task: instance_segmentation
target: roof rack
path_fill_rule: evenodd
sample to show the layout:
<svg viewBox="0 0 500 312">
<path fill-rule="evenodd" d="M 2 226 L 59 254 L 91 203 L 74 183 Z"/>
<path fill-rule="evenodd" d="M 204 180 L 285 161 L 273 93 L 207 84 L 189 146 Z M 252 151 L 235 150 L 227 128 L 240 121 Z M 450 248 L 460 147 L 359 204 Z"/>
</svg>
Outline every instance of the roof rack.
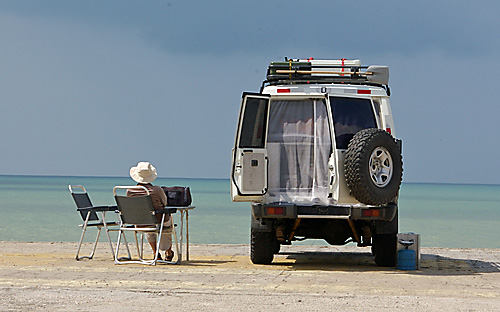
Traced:
<svg viewBox="0 0 500 312">
<path fill-rule="evenodd" d="M 267 71 L 267 79 L 263 82 L 262 87 L 266 84 L 273 85 L 296 84 L 338 83 L 361 84 L 367 84 L 381 86 L 388 85 L 389 70 L 387 66 L 361 66 L 361 60 L 348 60 L 344 59 L 338 60 L 320 60 L 306 59 L 308 60 L 292 59 L 289 60 L 285 58 L 285 62 L 271 62 Z"/>
</svg>

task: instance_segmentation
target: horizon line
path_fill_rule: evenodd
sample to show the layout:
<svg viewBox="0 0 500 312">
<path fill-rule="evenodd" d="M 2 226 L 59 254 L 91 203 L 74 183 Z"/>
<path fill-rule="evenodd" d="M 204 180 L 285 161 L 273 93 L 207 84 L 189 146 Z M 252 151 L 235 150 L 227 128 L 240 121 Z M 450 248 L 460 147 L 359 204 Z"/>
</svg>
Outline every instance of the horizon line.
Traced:
<svg viewBox="0 0 500 312">
<path fill-rule="evenodd" d="M 75 177 L 76 178 L 130 178 L 130 176 L 105 176 L 83 175 L 53 175 L 33 174 L 0 174 L 0 178 L 2 176 L 7 176 L 14 177 L 18 176 L 25 177 L 59 177 L 63 178 L 64 177 L 71 178 Z M 214 178 L 192 177 L 168 177 L 158 176 L 157 179 L 195 179 L 216 180 L 225 180 L 230 178 Z"/>
<path fill-rule="evenodd" d="M 65 177 L 72 178 L 70 177 L 81 178 L 131 178 L 128 176 L 103 176 L 83 175 L 85 176 L 79 175 L 54 175 L 32 174 L 0 174 L 0 176 L 7 176 L 14 177 L 18 176 L 25 177 Z M 484 183 L 464 183 L 442 182 L 407 182 L 403 181 L 402 184 L 418 184 L 441 185 L 471 185 L 494 186 L 500 186 L 500 184 Z M 196 177 L 165 177 L 159 176 L 158 179 L 186 179 L 217 180 L 230 180 L 230 178 L 218 178 Z"/>
</svg>

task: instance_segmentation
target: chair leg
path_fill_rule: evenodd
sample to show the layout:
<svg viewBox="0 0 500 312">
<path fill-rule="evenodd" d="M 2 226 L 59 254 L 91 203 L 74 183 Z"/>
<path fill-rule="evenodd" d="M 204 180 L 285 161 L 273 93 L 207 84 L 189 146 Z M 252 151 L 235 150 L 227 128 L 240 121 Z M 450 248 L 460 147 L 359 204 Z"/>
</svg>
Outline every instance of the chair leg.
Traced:
<svg viewBox="0 0 500 312">
<path fill-rule="evenodd" d="M 116 264 L 120 264 L 120 258 L 118 256 L 120 247 L 121 237 L 122 233 L 124 235 L 123 231 L 119 230 L 118 233 L 117 245 L 116 248 L 114 256 L 114 263 Z"/>
<path fill-rule="evenodd" d="M 128 258 L 129 261 L 131 258 L 131 254 L 128 244 L 128 242 L 125 235 L 123 235 L 124 240 L 126 248 L 127 248 Z"/>
<path fill-rule="evenodd" d="M 100 235 L 102 228 L 100 227 L 98 227 L 96 238 L 94 244 L 91 255 L 90 254 L 89 259 L 92 259 L 95 253 L 97 245 Z"/>
<path fill-rule="evenodd" d="M 137 233 L 138 232 L 134 231 L 134 235 L 136 243 L 136 245 L 137 253 L 140 259 L 142 260 L 141 253 L 139 247 L 139 245 L 137 237 Z"/>
<path fill-rule="evenodd" d="M 101 212 L 101 213 L 103 225 L 107 236 L 108 241 L 111 251 L 112 256 L 114 257 L 114 252 L 109 233 L 109 228 L 108 230 L 105 218 L 105 211 Z"/>
<path fill-rule="evenodd" d="M 120 260 L 130 260 L 132 259 L 131 254 L 126 237 L 125 232 L 121 231 L 123 230 L 118 230 L 118 237 L 116 249 L 114 255 L 114 263 L 117 264 L 121 264 Z M 118 257 L 119 252 L 121 243 L 121 239 L 123 235 L 123 237 L 124 243 L 127 250 L 128 257 Z"/>
<path fill-rule="evenodd" d="M 85 233 L 86 229 L 86 226 L 84 225 L 79 243 L 76 255 L 76 260 L 79 260 L 85 258 L 87 257 L 79 257 L 79 253 L 81 249 L 81 247 Z"/>
<path fill-rule="evenodd" d="M 121 240 L 122 234 L 125 241 L 126 239 L 125 231 L 119 230 L 118 237 L 117 247 L 115 251 L 115 258 L 114 263 L 117 264 L 121 264 L 134 263 L 139 264 L 154 265 L 156 261 L 152 260 L 145 260 L 141 257 L 137 260 L 132 259 L 129 251 L 129 258 L 127 259 L 122 258 L 118 258 L 119 248 Z M 136 247 L 138 242 L 137 239 L 137 231 L 134 231 L 134 235 L 136 239 Z M 121 261 L 121 260 L 125 260 L 126 261 Z M 128 245 L 127 243 L 127 247 L 128 249 Z"/>
<path fill-rule="evenodd" d="M 169 216 L 171 217 L 171 224 L 170 228 L 171 236 L 173 233 L 174 239 L 171 245 L 173 245 L 175 241 L 175 251 L 177 255 L 177 257 L 176 261 L 158 260 L 156 261 L 158 262 L 172 264 L 179 264 L 180 262 L 181 256 L 180 252 L 182 251 L 179 248 L 179 243 L 177 235 L 175 228 L 175 223 L 173 219 L 173 216 Z M 163 226 L 161 226 L 160 229 L 159 240 L 161 240 L 161 234 L 163 231 Z M 158 247 L 156 248 L 159 248 L 160 243 L 158 240 Z"/>
<path fill-rule="evenodd" d="M 94 255 L 97 243 L 100 233 L 100 227 L 98 230 L 96 241 L 95 241 L 92 253 L 91 252 L 90 256 L 85 256 L 79 257 L 79 255 L 83 241 L 87 228 L 88 223 L 90 215 L 90 212 L 88 212 L 86 218 L 84 222 L 81 236 L 75 259 L 77 260 L 77 261 L 85 258 L 90 259 L 92 259 L 93 255 Z"/>
<path fill-rule="evenodd" d="M 157 236 L 156 247 L 156 252 L 154 256 L 153 263 L 151 264 L 155 265 L 159 260 L 158 261 L 158 256 L 160 252 L 160 246 L 162 238 L 163 229 L 164 225 L 164 221 L 165 215 L 163 215 L 161 222 L 160 228 L 159 232 Z"/>
<path fill-rule="evenodd" d="M 140 234 L 141 239 L 140 250 L 140 258 L 142 259 L 144 255 L 144 238 L 145 234 L 143 233 Z"/>
<path fill-rule="evenodd" d="M 105 228 L 105 230 L 107 237 L 109 245 L 111 250 L 111 254 L 114 255 L 114 250 L 112 245 L 111 240 L 109 233 L 109 229 Z"/>
</svg>

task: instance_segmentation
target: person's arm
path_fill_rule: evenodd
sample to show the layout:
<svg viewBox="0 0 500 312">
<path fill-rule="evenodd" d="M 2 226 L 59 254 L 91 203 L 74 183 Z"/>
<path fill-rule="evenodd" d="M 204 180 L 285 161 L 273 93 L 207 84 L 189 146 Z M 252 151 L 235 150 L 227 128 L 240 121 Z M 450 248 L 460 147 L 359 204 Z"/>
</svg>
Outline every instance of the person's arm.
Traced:
<svg viewBox="0 0 500 312">
<path fill-rule="evenodd" d="M 167 206 L 168 206 L 168 200 L 166 195 L 164 191 L 162 190 L 164 189 L 161 189 L 163 197 L 162 195 L 162 202 L 164 207 Z"/>
<path fill-rule="evenodd" d="M 154 186 L 155 190 L 158 195 L 162 205 L 164 207 L 168 205 L 168 202 L 167 197 L 165 193 L 161 187 L 159 186 Z"/>
</svg>

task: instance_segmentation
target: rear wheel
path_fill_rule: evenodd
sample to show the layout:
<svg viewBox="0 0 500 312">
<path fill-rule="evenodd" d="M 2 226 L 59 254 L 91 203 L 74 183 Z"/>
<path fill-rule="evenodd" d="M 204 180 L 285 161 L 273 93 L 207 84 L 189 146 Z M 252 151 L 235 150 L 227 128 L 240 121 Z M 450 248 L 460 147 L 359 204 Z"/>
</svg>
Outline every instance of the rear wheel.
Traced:
<svg viewBox="0 0 500 312">
<path fill-rule="evenodd" d="M 255 264 L 270 264 L 272 261 L 277 249 L 277 246 L 279 246 L 279 242 L 278 242 L 274 231 L 270 232 L 261 232 L 251 229 L 251 253 L 250 257 L 252 262 Z"/>
<path fill-rule="evenodd" d="M 375 258 L 375 262 L 378 266 L 389 267 L 395 267 L 397 263 L 397 234 L 393 233 L 394 234 L 377 234 L 373 236 L 372 240 L 372 252 Z"/>
<path fill-rule="evenodd" d="M 280 252 L 281 246 L 280 242 L 276 239 L 274 251 L 274 254 L 278 254 Z"/>
</svg>

